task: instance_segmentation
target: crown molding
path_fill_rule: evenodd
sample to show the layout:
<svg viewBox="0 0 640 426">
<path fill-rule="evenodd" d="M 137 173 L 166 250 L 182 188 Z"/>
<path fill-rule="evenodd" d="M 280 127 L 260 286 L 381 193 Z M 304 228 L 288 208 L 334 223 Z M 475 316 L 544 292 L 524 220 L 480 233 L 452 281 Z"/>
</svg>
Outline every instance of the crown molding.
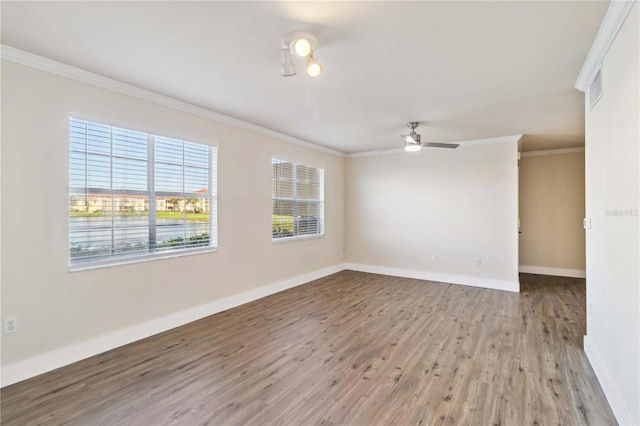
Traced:
<svg viewBox="0 0 640 426">
<path fill-rule="evenodd" d="M 395 148 L 372 151 L 358 152 L 346 154 L 346 158 L 353 158 L 366 157 L 377 156 L 397 154 L 405 152 L 404 148 L 400 147 L 401 148 Z"/>
<path fill-rule="evenodd" d="M 555 155 L 577 153 L 581 153 L 585 152 L 585 147 L 576 147 L 574 148 L 567 148 L 555 149 L 532 151 L 522 152 L 521 155 L 523 157 L 529 157 L 542 156 Z"/>
<path fill-rule="evenodd" d="M 81 82 L 89 84 L 105 89 L 148 101 L 180 111 L 246 130 L 289 143 L 340 157 L 345 157 L 345 153 L 319 145 L 270 129 L 200 107 L 126 83 L 116 80 L 34 54 L 6 45 L 0 44 L 0 57 L 4 60 L 27 66 Z"/>
<path fill-rule="evenodd" d="M 600 68 L 603 59 L 629 12 L 636 1 L 612 0 L 589 52 L 580 72 L 574 87 L 584 93 Z"/>
<path fill-rule="evenodd" d="M 479 139 L 460 141 L 453 141 L 449 143 L 459 143 L 461 148 L 471 146 L 502 143 L 517 142 L 522 138 L 522 133 L 517 135 L 512 135 L 499 137 Z M 405 153 L 404 148 L 400 147 L 398 148 L 388 149 L 354 153 L 346 154 L 346 158 L 354 158 L 367 157 Z M 425 147 L 425 151 L 433 148 Z M 416 153 L 407 153 L 409 155 Z M 437 147 L 432 149 L 438 149 Z"/>
</svg>

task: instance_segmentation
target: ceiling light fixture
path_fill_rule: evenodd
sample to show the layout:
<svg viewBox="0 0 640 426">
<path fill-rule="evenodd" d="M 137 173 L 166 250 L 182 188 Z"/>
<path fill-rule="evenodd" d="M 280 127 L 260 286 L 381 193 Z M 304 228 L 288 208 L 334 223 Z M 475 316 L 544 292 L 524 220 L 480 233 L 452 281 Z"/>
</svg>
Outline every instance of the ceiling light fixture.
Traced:
<svg viewBox="0 0 640 426">
<path fill-rule="evenodd" d="M 410 152 L 416 152 L 421 150 L 421 138 L 419 134 L 415 130 L 419 124 L 418 122 L 411 122 L 406 124 L 411 130 L 410 135 L 402 136 L 405 142 L 405 151 Z"/>
<path fill-rule="evenodd" d="M 291 53 L 289 49 L 287 48 L 281 50 L 281 76 L 291 76 L 296 75 L 296 69 L 295 65 L 292 61 Z"/>
<path fill-rule="evenodd" d="M 405 136 L 405 151 L 410 152 L 416 152 L 421 150 L 421 145 L 418 137 L 418 141 L 417 141 L 413 138 L 410 136 Z"/>
<path fill-rule="evenodd" d="M 429 142 L 421 143 L 421 135 L 416 132 L 416 128 L 419 126 L 420 122 L 409 122 L 406 126 L 410 129 L 410 133 L 407 135 L 400 135 L 405 143 L 405 151 L 410 152 L 415 152 L 420 151 L 422 147 L 435 148 L 442 148 L 453 149 L 457 148 L 460 144 L 452 143 L 447 143 Z"/>
<path fill-rule="evenodd" d="M 299 37 L 293 41 L 293 48 L 296 54 L 301 57 L 305 57 L 309 55 L 312 51 L 312 46 L 311 42 L 308 38 L 304 37 Z"/>
<path fill-rule="evenodd" d="M 296 68 L 295 64 L 292 60 L 292 54 L 303 58 L 307 58 L 305 69 L 307 75 L 312 78 L 316 78 L 322 73 L 323 69 L 322 65 L 313 57 L 313 51 L 317 46 L 317 39 L 313 36 L 307 33 L 296 32 L 287 34 L 281 42 L 281 76 L 292 76 L 296 74 Z"/>
<path fill-rule="evenodd" d="M 320 63 L 316 60 L 314 59 L 312 54 L 310 54 L 307 61 L 306 68 L 306 72 L 309 77 L 314 78 L 318 77 L 322 72 L 322 67 Z"/>
</svg>

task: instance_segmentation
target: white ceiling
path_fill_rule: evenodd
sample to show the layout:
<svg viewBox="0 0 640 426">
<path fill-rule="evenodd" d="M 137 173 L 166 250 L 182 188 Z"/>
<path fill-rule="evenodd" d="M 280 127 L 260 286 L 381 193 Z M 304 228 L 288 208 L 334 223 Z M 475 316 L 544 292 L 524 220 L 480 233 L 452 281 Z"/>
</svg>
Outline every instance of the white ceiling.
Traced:
<svg viewBox="0 0 640 426">
<path fill-rule="evenodd" d="M 608 1 L 382 2 L 1 2 L 2 43 L 315 143 L 347 153 L 400 147 L 406 121 L 421 121 L 422 141 L 448 142 L 525 133 L 524 150 L 532 150 L 581 146 L 584 141 L 584 113 L 583 94 L 572 88 L 608 6 Z M 318 80 L 305 77 L 300 63 L 298 76 L 280 77 L 280 44 L 285 33 L 305 30 L 319 38 L 315 56 L 324 65 L 324 72 Z"/>
</svg>

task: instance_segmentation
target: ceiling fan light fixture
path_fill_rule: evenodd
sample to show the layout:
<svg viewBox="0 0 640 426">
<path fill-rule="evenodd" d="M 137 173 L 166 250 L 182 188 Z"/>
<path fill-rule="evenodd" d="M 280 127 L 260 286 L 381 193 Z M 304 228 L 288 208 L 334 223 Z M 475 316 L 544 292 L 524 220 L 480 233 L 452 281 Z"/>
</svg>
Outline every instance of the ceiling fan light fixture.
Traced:
<svg viewBox="0 0 640 426">
<path fill-rule="evenodd" d="M 410 143 L 406 142 L 404 146 L 404 150 L 408 152 L 417 152 L 421 150 L 422 148 L 421 146 L 416 143 Z"/>
<path fill-rule="evenodd" d="M 419 135 L 414 134 L 410 135 L 403 136 L 405 143 L 405 151 L 410 152 L 416 152 L 421 150 L 421 147 Z M 415 137 L 418 136 L 417 138 Z"/>
<path fill-rule="evenodd" d="M 308 59 L 307 61 L 306 68 L 306 72 L 309 77 L 314 78 L 318 77 L 321 73 L 322 73 L 323 69 L 321 65 L 311 54 Z"/>
<path fill-rule="evenodd" d="M 405 141 L 405 151 L 408 152 L 416 152 L 421 150 L 421 145 L 417 143 L 413 142 Z"/>
<path fill-rule="evenodd" d="M 408 122 L 407 127 L 411 130 L 410 135 L 402 136 L 405 142 L 405 151 L 410 152 L 416 152 L 421 150 L 421 139 L 420 135 L 415 132 L 415 130 L 418 126 L 420 122 Z"/>
</svg>

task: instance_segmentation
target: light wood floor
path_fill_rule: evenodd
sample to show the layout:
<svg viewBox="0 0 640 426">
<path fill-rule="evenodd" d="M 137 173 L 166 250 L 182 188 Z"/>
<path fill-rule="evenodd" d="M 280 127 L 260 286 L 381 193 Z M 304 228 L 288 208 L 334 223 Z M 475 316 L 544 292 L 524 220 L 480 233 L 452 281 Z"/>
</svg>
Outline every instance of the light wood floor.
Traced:
<svg viewBox="0 0 640 426">
<path fill-rule="evenodd" d="M 585 280 L 521 275 L 521 294 L 345 271 L 91 358 L 1 390 L 2 425 L 61 424 L 90 425 L 124 425 L 197 424 L 382 425 L 391 424 L 532 425 L 615 424 L 615 420 L 582 350 L 582 337 L 585 333 Z"/>
</svg>

